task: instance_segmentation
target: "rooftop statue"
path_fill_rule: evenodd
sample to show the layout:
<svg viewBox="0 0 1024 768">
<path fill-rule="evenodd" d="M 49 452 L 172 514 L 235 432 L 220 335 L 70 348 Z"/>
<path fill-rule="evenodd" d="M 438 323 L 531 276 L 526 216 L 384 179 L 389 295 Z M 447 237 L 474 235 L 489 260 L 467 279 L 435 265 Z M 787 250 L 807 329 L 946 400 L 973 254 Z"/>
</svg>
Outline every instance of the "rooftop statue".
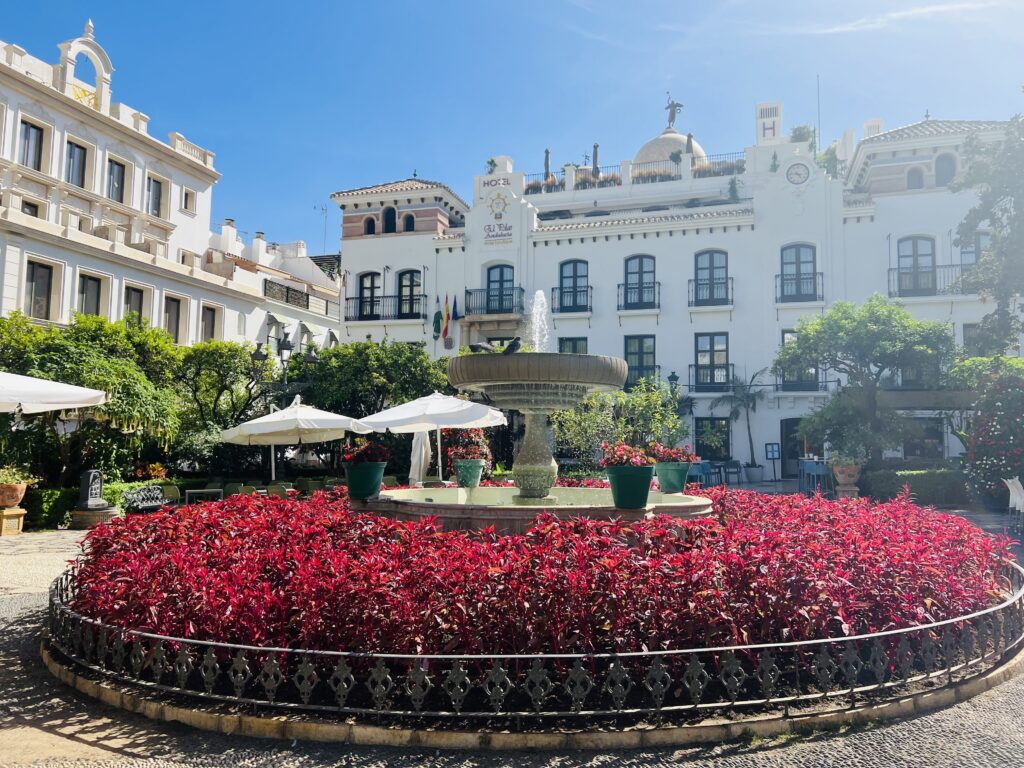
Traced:
<svg viewBox="0 0 1024 768">
<path fill-rule="evenodd" d="M 669 112 L 668 123 L 668 129 L 674 129 L 675 121 L 679 112 L 684 105 L 680 102 L 673 100 L 669 92 L 667 92 L 668 99 L 665 109 Z"/>
</svg>

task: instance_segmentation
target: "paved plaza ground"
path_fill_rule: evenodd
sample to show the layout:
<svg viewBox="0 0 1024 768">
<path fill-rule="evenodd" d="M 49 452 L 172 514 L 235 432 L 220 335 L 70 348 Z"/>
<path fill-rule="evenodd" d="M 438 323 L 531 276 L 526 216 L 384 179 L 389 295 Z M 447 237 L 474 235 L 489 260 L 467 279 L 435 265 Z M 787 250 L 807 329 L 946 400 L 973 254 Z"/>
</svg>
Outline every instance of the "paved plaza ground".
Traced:
<svg viewBox="0 0 1024 768">
<path fill-rule="evenodd" d="M 80 532 L 31 533 L 0 540 L 0 766 L 265 766 L 306 768 L 316 766 L 499 766 L 567 768 L 574 766 L 719 766 L 723 768 L 800 766 L 858 768 L 917 766 L 932 768 L 1024 766 L 1024 675 L 966 702 L 934 714 L 892 724 L 768 742 L 743 742 L 712 747 L 601 753 L 538 754 L 446 753 L 264 741 L 208 734 L 181 725 L 158 723 L 96 703 L 52 679 L 38 658 L 39 633 L 45 611 L 47 587 L 76 553 Z M 1003 531 L 1007 518 L 983 513 L 962 513 L 980 526 L 997 533 Z"/>
</svg>

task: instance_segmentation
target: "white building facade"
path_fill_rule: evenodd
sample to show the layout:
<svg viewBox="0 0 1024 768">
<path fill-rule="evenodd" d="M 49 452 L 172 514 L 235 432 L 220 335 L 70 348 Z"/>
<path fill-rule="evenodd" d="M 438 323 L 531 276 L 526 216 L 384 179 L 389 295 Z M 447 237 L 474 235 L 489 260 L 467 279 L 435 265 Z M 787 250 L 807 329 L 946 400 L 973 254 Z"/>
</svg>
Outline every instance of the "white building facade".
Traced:
<svg viewBox="0 0 1024 768">
<path fill-rule="evenodd" d="M 68 324 L 76 312 L 118 320 L 133 312 L 167 331 L 182 346 L 210 339 L 273 343 L 287 332 L 299 347 L 336 344 L 341 330 L 340 282 L 307 257 L 304 243 L 271 244 L 258 232 L 249 244 L 244 243 L 230 218 L 215 234 L 210 225 L 213 188 L 221 175 L 214 169 L 214 154 L 173 132 L 165 143 L 148 134 L 148 115 L 111 99 L 113 68 L 108 55 L 95 40 L 91 21 L 81 36 L 59 45 L 60 59 L 54 65 L 31 56 L 16 44 L 0 41 L 0 314 L 21 311 L 38 323 Z M 95 82 L 83 82 L 75 74 L 84 57 L 96 72 Z"/>
<path fill-rule="evenodd" d="M 641 147 L 633 160 L 529 175 L 514 170 L 511 158 L 493 157 L 490 172 L 475 178 L 471 206 L 442 183 L 413 178 L 334 194 L 343 214 L 342 268 L 346 285 L 345 336 L 423 342 L 434 356 L 454 354 L 461 344 L 529 336 L 529 314 L 536 295 L 549 305 L 549 350 L 621 356 L 629 363 L 631 380 L 650 375 L 675 383 L 694 398 L 694 435 L 711 426 L 732 434 L 726 452 L 746 462 L 748 450 L 743 426 L 729 423 L 725 410 L 709 407 L 736 375 L 746 380 L 771 365 L 779 345 L 790 338 L 801 317 L 824 312 L 835 300 L 861 302 L 876 293 L 897 297 L 918 318 L 947 322 L 957 342 L 970 344 L 971 329 L 989 309 L 978 296 L 960 294 L 956 280 L 974 261 L 985 237 L 957 246 L 957 227 L 975 200 L 974 193 L 950 191 L 968 135 L 998 140 L 1002 125 L 990 122 L 929 120 L 884 133 L 876 120 L 856 147 L 849 132 L 839 146 L 842 172 L 827 173 L 816 163 L 812 146 L 783 134 L 782 104 L 772 103 L 755 107 L 755 144 L 736 154 L 708 155 L 698 142 L 670 127 Z M 765 443 L 780 443 L 784 456 L 778 470 L 791 475 L 804 445 L 795 437 L 797 424 L 840 383 L 831 371 L 810 371 L 784 380 L 762 374 L 767 396 L 754 416 L 755 459 L 765 464 Z M 924 437 L 904 447 L 906 457 L 939 458 L 960 452 L 931 413 L 908 412 L 926 419 Z M 458 318 L 448 324 L 448 338 L 435 339 L 432 316 L 446 299 Z M 914 373 L 906 371 L 890 385 L 911 390 Z"/>
</svg>

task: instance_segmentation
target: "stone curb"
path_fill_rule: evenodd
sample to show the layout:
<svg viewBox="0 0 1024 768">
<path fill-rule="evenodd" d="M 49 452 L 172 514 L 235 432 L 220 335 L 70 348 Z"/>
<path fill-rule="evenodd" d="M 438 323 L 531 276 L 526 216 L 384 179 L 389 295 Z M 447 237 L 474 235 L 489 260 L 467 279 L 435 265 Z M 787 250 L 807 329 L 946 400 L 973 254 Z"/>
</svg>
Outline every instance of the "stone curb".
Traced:
<svg viewBox="0 0 1024 768">
<path fill-rule="evenodd" d="M 844 710 L 810 715 L 751 717 L 733 722 L 612 731 L 536 732 L 479 732 L 392 728 L 365 724 L 294 719 L 289 717 L 225 714 L 167 704 L 78 675 L 52 656 L 44 639 L 40 648 L 41 659 L 53 677 L 100 702 L 159 721 L 182 723 L 201 730 L 259 738 L 338 743 L 363 746 L 410 747 L 453 750 L 534 751 L 633 749 L 715 743 L 754 736 L 765 738 L 903 718 L 929 713 L 968 700 L 1007 681 L 1024 670 L 1024 646 L 1007 662 L 978 677 L 971 678 L 952 687 L 918 693 L 877 704 L 866 705 Z"/>
</svg>

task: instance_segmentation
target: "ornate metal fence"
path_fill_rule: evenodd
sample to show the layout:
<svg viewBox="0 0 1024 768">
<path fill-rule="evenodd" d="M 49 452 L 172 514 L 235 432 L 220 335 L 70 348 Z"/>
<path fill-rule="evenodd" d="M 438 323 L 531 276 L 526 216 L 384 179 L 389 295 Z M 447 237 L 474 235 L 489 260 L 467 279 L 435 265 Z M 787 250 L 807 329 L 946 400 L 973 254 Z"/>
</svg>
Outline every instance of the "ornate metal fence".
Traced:
<svg viewBox="0 0 1024 768">
<path fill-rule="evenodd" d="M 421 655 L 342 653 L 293 648 L 269 648 L 168 637 L 110 626 L 77 614 L 67 606 L 75 591 L 70 571 L 55 581 L 50 590 L 48 643 L 72 665 L 124 683 L 194 698 L 245 705 L 373 717 L 383 722 L 433 718 L 501 720 L 516 729 L 541 719 L 609 718 L 643 720 L 707 715 L 709 710 L 781 708 L 827 700 L 846 706 L 900 696 L 917 685 L 943 686 L 988 672 L 1017 649 L 1024 633 L 1024 572 L 1015 564 L 1007 564 L 1008 594 L 1000 605 L 948 621 L 866 635 L 812 641 L 615 654 L 479 655 Z"/>
</svg>

